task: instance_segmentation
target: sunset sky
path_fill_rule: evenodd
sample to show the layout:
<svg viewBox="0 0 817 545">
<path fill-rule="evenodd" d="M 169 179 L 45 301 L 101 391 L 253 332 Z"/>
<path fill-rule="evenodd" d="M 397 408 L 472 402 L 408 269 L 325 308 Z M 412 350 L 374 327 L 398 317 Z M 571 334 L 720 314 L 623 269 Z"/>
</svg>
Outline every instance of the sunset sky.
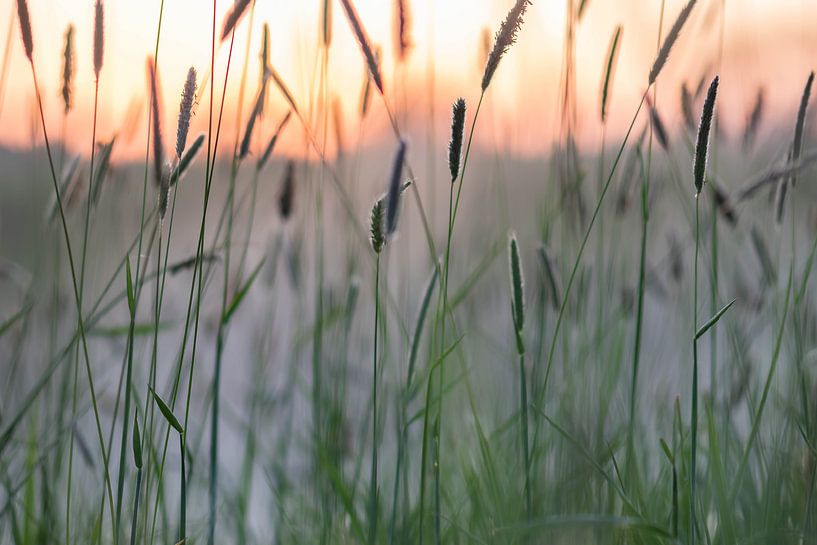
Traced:
<svg viewBox="0 0 817 545">
<path fill-rule="evenodd" d="M 724 30 L 720 114 L 726 126 L 739 130 L 760 84 L 765 87 L 769 113 L 782 119 L 793 111 L 808 72 L 817 64 L 817 3 L 813 0 L 700 0 L 659 82 L 659 106 L 669 123 L 678 122 L 678 85 L 685 80 L 694 86 L 704 73 L 713 74 L 718 65 L 721 24 Z M 392 32 L 393 2 L 386 0 L 356 0 L 356 6 L 373 42 L 384 46 L 383 74 L 391 102 L 407 108 L 414 127 L 424 131 L 428 118 L 428 78 L 430 58 L 436 75 L 434 102 L 437 114 L 435 128 L 442 136 L 447 130 L 448 105 L 460 94 L 475 104 L 481 75 L 480 54 L 483 30 L 495 31 L 513 0 L 413 0 L 411 4 L 413 49 L 404 73 L 396 72 Z M 547 150 L 559 133 L 558 100 L 568 0 L 538 0 L 531 6 L 518 43 L 504 60 L 488 94 L 488 121 L 493 129 L 493 144 L 525 155 Z M 660 0 L 590 0 L 577 32 L 576 69 L 579 139 L 588 146 L 598 140 L 599 82 L 611 34 L 618 23 L 623 25 L 623 45 L 614 84 L 610 131 L 622 131 L 634 110 L 656 50 Z M 271 62 L 304 105 L 315 77 L 320 0 L 258 0 L 251 30 L 245 16 L 236 35 L 225 122 L 230 138 L 234 135 L 235 108 L 248 31 L 252 31 L 245 112 L 257 88 L 261 24 L 268 22 L 271 30 Z M 70 146 L 87 150 L 93 107 L 92 30 L 93 0 L 29 0 L 34 34 L 34 58 L 43 90 L 50 133 L 59 134 L 62 116 L 59 95 L 64 30 L 70 22 L 76 26 L 77 68 L 75 107 L 68 119 Z M 105 5 L 105 60 L 100 83 L 99 140 L 105 140 L 121 130 L 131 104 L 146 104 L 145 60 L 153 51 L 160 1 L 156 0 L 106 0 Z M 170 134 L 187 68 L 194 65 L 202 76 L 209 71 L 212 3 L 202 0 L 165 0 L 159 60 L 166 130 Z M 10 60 L 0 108 L 0 143 L 6 146 L 29 147 L 32 137 L 33 86 L 20 41 L 15 0 L 0 2 L 0 28 L 11 30 Z M 347 131 L 355 127 L 364 66 L 339 2 L 335 2 L 330 67 L 330 93 L 341 102 Z M 368 139 L 388 130 L 381 101 L 374 99 Z M 119 152 L 135 156 L 144 151 L 144 108 L 134 138 Z M 664 28 L 668 28 L 686 0 L 667 0 Z M 271 124 L 287 110 L 279 95 L 273 92 Z M 226 45 L 219 49 L 217 80 L 222 81 L 227 55 Z M 199 132 L 207 123 L 203 108 L 192 126 Z M 218 27 L 231 1 L 218 1 Z"/>
</svg>

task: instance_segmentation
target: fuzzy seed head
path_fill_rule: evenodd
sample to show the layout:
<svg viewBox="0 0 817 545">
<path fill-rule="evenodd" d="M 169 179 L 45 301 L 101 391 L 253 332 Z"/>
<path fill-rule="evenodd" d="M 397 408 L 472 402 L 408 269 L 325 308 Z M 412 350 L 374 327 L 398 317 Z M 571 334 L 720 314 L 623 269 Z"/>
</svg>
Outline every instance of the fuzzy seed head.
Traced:
<svg viewBox="0 0 817 545">
<path fill-rule="evenodd" d="M 191 66 L 189 69 L 183 90 L 180 103 L 177 129 L 176 148 L 175 150 L 177 158 L 181 158 L 185 149 L 188 135 L 193 105 L 196 93 L 196 82 L 197 74 L 195 68 Z"/>
<path fill-rule="evenodd" d="M 363 54 L 372 78 L 381 95 L 384 93 L 383 83 L 378 59 L 375 54 L 369 38 L 363 26 L 359 16 L 351 0 L 341 0 L 341 3 Z"/>
<path fill-rule="evenodd" d="M 332 32 L 333 28 L 332 21 L 333 21 L 332 14 L 333 0 L 324 0 L 322 4 L 321 17 L 321 30 L 322 44 L 327 48 L 331 45 L 332 39 Z"/>
<path fill-rule="evenodd" d="M 797 116 L 793 143 L 791 153 L 791 162 L 795 163 L 799 161 L 802 152 L 804 131 L 806 120 L 806 115 L 815 74 L 812 71 L 809 75 L 802 94 Z M 796 182 L 796 176 L 792 176 L 791 181 L 793 186 Z"/>
<path fill-rule="evenodd" d="M 683 8 L 666 37 L 660 50 L 651 68 L 648 78 L 649 85 L 653 84 L 666 63 L 670 52 L 690 14 L 697 0 L 690 0 L 687 5 Z"/>
<path fill-rule="evenodd" d="M 17 9 L 23 43 L 26 56 L 30 62 L 33 62 L 33 40 L 29 12 L 26 0 L 17 0 Z"/>
<path fill-rule="evenodd" d="M 385 213 L 385 206 L 382 198 L 378 198 L 375 202 L 371 210 L 370 219 L 370 239 L 373 250 L 376 254 L 380 254 L 385 243 L 384 223 Z"/>
<path fill-rule="evenodd" d="M 283 221 L 287 221 L 291 216 L 293 210 L 295 197 L 294 176 L 294 161 L 290 160 L 287 164 L 282 186 L 278 201 L 279 211 L 281 217 Z"/>
<path fill-rule="evenodd" d="M 94 45 L 94 68 L 95 76 L 98 80 L 103 63 L 104 51 L 104 8 L 102 0 L 96 0 L 95 6 Z"/>
<path fill-rule="evenodd" d="M 61 93 L 64 105 L 64 113 L 67 114 L 72 107 L 74 63 L 74 26 L 69 24 L 65 34 L 65 42 L 63 58 L 63 79 Z"/>
<path fill-rule="evenodd" d="M 395 47 L 399 61 L 404 62 L 408 56 L 413 45 L 411 37 L 411 15 L 409 9 L 408 0 L 395 0 L 395 22 L 394 27 Z"/>
<path fill-rule="evenodd" d="M 518 243 L 515 232 L 509 233 L 509 261 L 512 295 L 512 307 L 514 324 L 517 331 L 523 331 L 525 315 L 524 308 L 524 284 L 519 252 Z"/>
<path fill-rule="evenodd" d="M 715 76 L 711 83 L 707 93 L 702 112 L 696 142 L 696 150 L 694 164 L 694 182 L 696 190 L 696 195 L 700 194 L 705 180 L 708 151 L 711 127 L 713 119 L 719 81 L 719 77 Z"/>
<path fill-rule="evenodd" d="M 449 146 L 449 157 L 448 157 L 452 183 L 454 183 L 459 173 L 463 142 L 463 138 L 465 122 L 466 104 L 464 98 L 459 98 L 454 104 L 452 110 L 451 135 Z"/>
<path fill-rule="evenodd" d="M 232 32 L 250 4 L 250 0 L 235 0 L 235 1 L 231 9 L 226 16 L 223 25 L 221 37 L 222 41 Z"/>
<path fill-rule="evenodd" d="M 407 146 L 405 141 L 401 140 L 393 163 L 387 196 L 386 225 L 386 233 L 389 237 L 396 231 L 398 214 L 400 203 L 400 196 L 402 191 L 400 182 L 404 164 Z"/>
<path fill-rule="evenodd" d="M 523 22 L 523 18 L 528 6 L 532 3 L 531 0 L 517 0 L 509 12 L 506 18 L 501 24 L 499 29 L 496 34 L 493 48 L 488 56 L 482 80 L 481 87 L 483 92 L 487 89 L 490 83 L 502 57 L 516 41 L 518 32 Z"/>
</svg>

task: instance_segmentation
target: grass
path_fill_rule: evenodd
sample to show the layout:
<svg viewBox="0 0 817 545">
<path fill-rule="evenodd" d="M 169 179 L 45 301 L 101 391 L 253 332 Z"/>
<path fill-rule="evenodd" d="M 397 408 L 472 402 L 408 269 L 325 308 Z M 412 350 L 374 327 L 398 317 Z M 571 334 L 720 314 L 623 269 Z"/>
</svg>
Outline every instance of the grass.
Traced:
<svg viewBox="0 0 817 545">
<path fill-rule="evenodd" d="M 152 152 L 163 145 L 158 94 L 149 90 L 144 161 L 129 165 L 115 153 L 124 135 L 97 149 L 96 122 L 110 85 L 96 48 L 92 148 L 72 163 L 68 98 L 62 119 L 48 119 L 38 80 L 39 42 L 20 0 L 23 46 L 32 74 L 44 147 L 1 159 L 35 189 L 11 244 L 0 246 L 4 300 L 0 310 L 0 543 L 238 543 L 499 544 L 562 543 L 812 543 L 817 513 L 817 419 L 813 417 L 817 310 L 812 274 L 817 239 L 808 218 L 814 155 L 809 123 L 810 75 L 794 123 L 791 157 L 759 129 L 761 114 L 752 113 L 739 143 L 717 129 L 715 74 L 701 62 L 704 83 L 683 82 L 685 109 L 702 111 L 698 135 L 667 113 L 675 60 L 693 54 L 704 13 L 696 1 L 665 8 L 676 16 L 663 39 L 663 2 L 654 60 L 634 101 L 616 98 L 615 67 L 628 52 L 622 38 L 653 30 L 610 23 L 596 54 L 601 64 L 598 153 L 576 146 L 575 41 L 595 3 L 569 2 L 559 148 L 526 161 L 488 143 L 500 137 L 500 81 L 538 3 L 513 1 L 471 82 L 452 109 L 450 144 L 423 158 L 413 143 L 413 88 L 406 85 L 413 33 L 410 2 L 396 2 L 400 79 L 389 81 L 355 2 L 343 0 L 347 38 L 357 40 L 374 99 L 342 122 L 355 127 L 341 148 L 330 58 L 335 63 L 331 1 L 322 4 L 312 65 L 291 89 L 273 64 L 278 54 L 253 0 L 235 3 L 224 21 L 213 1 L 209 71 L 196 94 L 203 134 L 153 167 Z M 184 74 L 169 74 L 160 1 L 152 65 L 180 89 Z M 660 117 L 670 143 L 659 148 L 638 137 Z M 368 149 L 364 137 L 378 121 L 386 124 L 377 149 Z M 257 45 L 261 53 L 259 88 L 249 82 Z M 64 140 L 52 148 L 48 127 L 61 121 Z M 758 189 L 779 185 L 777 204 L 764 202 Z M 620 134 L 609 120 L 620 111 L 628 121 Z M 17 179 L 0 190 L 15 204 Z M 583 201 L 592 170 L 594 202 Z M 56 149 L 67 175 L 57 176 Z M 774 227 L 782 213 L 792 229 Z M 235 126 L 225 119 L 237 103 Z M 302 157 L 284 156 L 300 144 Z"/>
</svg>

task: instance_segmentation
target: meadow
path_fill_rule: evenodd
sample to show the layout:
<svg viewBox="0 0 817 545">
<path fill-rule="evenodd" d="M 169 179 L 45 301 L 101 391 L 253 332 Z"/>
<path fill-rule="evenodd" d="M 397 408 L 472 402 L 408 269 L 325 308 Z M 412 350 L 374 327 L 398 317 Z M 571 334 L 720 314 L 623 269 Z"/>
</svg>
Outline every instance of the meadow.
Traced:
<svg viewBox="0 0 817 545">
<path fill-rule="evenodd" d="M 715 1 L 690 0 L 646 29 L 617 27 L 598 44 L 603 60 L 597 109 L 587 115 L 599 126 L 599 144 L 588 149 L 575 132 L 575 47 L 571 36 L 595 2 L 568 0 L 563 64 L 560 137 L 548 153 L 522 157 L 496 144 L 502 129 L 485 120 L 532 1 L 507 0 L 507 14 L 486 37 L 479 76 L 447 112 L 415 121 L 388 73 L 353 0 L 322 0 L 310 96 L 298 94 L 270 60 L 270 28 L 255 15 L 256 0 L 235 0 L 223 18 L 212 5 L 211 63 L 179 74 L 161 71 L 161 23 L 145 71 L 144 109 L 134 108 L 110 141 L 97 138 L 97 100 L 105 90 L 106 39 L 105 2 L 93 0 L 93 50 L 77 50 L 71 26 L 63 36 L 62 119 L 46 116 L 38 63 L 37 27 L 26 0 L 16 0 L 14 39 L 28 71 L 8 73 L 4 59 L 0 81 L 25 82 L 35 100 L 29 149 L 0 149 L 0 543 L 27 545 L 55 543 L 494 544 L 573 543 L 700 544 L 817 544 L 817 372 L 817 303 L 812 275 L 817 248 L 811 96 L 814 73 L 802 73 L 802 86 L 786 91 L 795 107 L 792 119 L 771 118 L 761 90 L 742 126 L 723 126 L 718 115 L 724 91 L 736 85 L 705 62 L 677 88 L 660 85 L 678 50 L 697 46 L 688 24 Z M 643 70 L 642 92 L 622 131 L 608 130 L 615 86 L 622 39 L 642 31 L 656 35 L 653 62 Z M 365 69 L 355 119 L 343 119 L 328 90 L 333 33 L 352 34 Z M 94 72 L 93 138 L 79 154 L 65 122 L 74 105 L 75 59 Z M 411 1 L 394 1 L 396 62 L 411 50 Z M 374 141 L 362 138 L 373 108 L 386 115 L 386 131 Z M 118 160 L 117 148 L 136 142 L 145 151 L 140 160 Z M 161 97 L 159 78 L 178 82 L 179 96 Z M 422 124 L 444 126 L 449 141 L 432 138 Z M 679 104 L 680 117 L 662 115 L 670 101 Z M 248 84 L 247 71 L 260 72 L 258 88 Z M 240 44 L 235 35 L 242 25 L 253 29 Z M 194 119 L 207 121 L 203 133 L 190 128 Z M 236 50 L 254 53 L 231 63 Z"/>
</svg>

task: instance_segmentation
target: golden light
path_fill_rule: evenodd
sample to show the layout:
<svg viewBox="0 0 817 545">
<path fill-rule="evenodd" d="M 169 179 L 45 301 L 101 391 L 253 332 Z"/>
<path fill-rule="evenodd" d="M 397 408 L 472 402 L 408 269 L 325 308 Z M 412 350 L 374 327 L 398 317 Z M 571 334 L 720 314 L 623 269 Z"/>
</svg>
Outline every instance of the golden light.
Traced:
<svg viewBox="0 0 817 545">
<path fill-rule="evenodd" d="M 766 87 L 768 103 L 778 107 L 777 116 L 793 109 L 797 92 L 814 61 L 810 50 L 817 42 L 817 31 L 810 23 L 817 15 L 817 5 L 803 0 L 713 0 L 701 3 L 675 52 L 658 89 L 668 119 L 677 119 L 677 92 L 680 81 L 696 82 L 704 72 L 720 66 L 723 84 L 722 116 L 726 125 L 741 123 L 759 85 Z M 423 0 L 411 2 L 413 49 L 406 66 L 396 65 L 392 35 L 393 3 L 385 0 L 359 0 L 355 3 L 372 40 L 384 48 L 383 72 L 390 101 L 396 105 L 412 128 L 427 131 L 430 111 L 435 110 L 435 131 L 442 135 L 446 130 L 448 105 L 460 94 L 473 104 L 478 97 L 483 33 L 495 31 L 511 3 L 507 0 Z M 549 148 L 560 131 L 559 115 L 567 10 L 572 0 L 536 1 L 530 9 L 524 30 L 488 95 L 486 123 L 493 127 L 488 144 L 522 153 L 539 153 Z M 609 39 L 616 25 L 623 25 L 623 44 L 614 86 L 610 131 L 621 131 L 644 87 L 647 71 L 657 48 L 661 1 L 590 1 L 575 34 L 577 133 L 581 142 L 596 143 L 599 134 L 598 111 L 599 82 Z M 257 90 L 259 76 L 258 56 L 262 23 L 269 23 L 271 34 L 271 61 L 304 106 L 315 102 L 318 65 L 320 0 L 300 1 L 259 0 L 251 17 L 244 17 L 235 35 L 226 103 L 225 129 L 232 138 L 244 59 L 248 59 L 244 109 Z M 35 58 L 43 88 L 48 123 L 57 131 L 62 127 L 59 94 L 64 29 L 71 23 L 76 26 L 77 66 L 75 108 L 67 119 L 68 142 L 75 149 L 87 149 L 93 108 L 92 32 L 93 4 L 91 0 L 30 0 L 35 46 Z M 161 1 L 106 1 L 105 61 L 100 83 L 99 138 L 104 140 L 121 131 L 134 104 L 145 103 L 145 59 L 153 53 Z M 194 65 L 202 75 L 209 72 L 212 4 L 198 0 L 164 1 L 158 65 L 162 81 L 166 132 L 172 125 L 187 66 Z M 11 31 L 8 75 L 0 107 L 0 140 L 5 146 L 28 147 L 37 133 L 32 124 L 33 90 L 19 39 L 14 0 L 8 0 L 0 13 L 0 27 Z M 340 6 L 335 6 L 328 84 L 330 97 L 338 97 L 348 126 L 356 122 L 364 65 Z M 228 42 L 218 47 L 216 97 L 220 95 L 229 47 Z M 387 129 L 386 117 L 376 99 L 369 137 Z M 118 152 L 134 157 L 144 152 L 143 138 L 135 138 Z M 684 2 L 669 0 L 664 7 L 665 31 Z M 283 114 L 286 105 L 275 92 L 272 119 Z M 231 2 L 218 1 L 216 19 L 219 27 Z M 199 114 L 192 130 L 202 130 L 207 121 Z"/>
</svg>

